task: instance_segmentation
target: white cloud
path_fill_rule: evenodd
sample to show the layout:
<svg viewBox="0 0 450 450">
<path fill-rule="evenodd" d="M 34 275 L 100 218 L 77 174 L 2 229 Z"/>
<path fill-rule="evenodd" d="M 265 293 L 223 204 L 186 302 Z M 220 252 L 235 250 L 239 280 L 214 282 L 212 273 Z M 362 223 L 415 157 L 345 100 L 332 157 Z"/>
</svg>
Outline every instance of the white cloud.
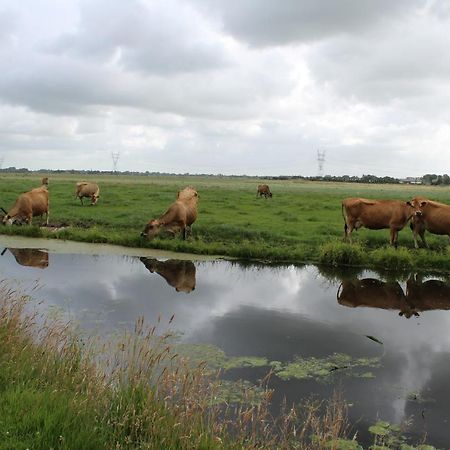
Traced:
<svg viewBox="0 0 450 450">
<path fill-rule="evenodd" d="M 446 49 L 450 33 L 450 13 L 439 1 L 385 1 L 263 2 L 248 0 L 242 2 L 159 0 L 105 1 L 5 0 L 0 8 L 0 153 L 6 167 L 111 169 L 111 150 L 128 156 L 119 161 L 120 170 L 157 170 L 175 172 L 273 175 L 282 174 L 317 174 L 316 150 L 327 149 L 324 171 L 331 174 L 421 175 L 428 172 L 442 173 L 450 164 L 447 148 L 450 113 L 450 58 Z"/>
</svg>

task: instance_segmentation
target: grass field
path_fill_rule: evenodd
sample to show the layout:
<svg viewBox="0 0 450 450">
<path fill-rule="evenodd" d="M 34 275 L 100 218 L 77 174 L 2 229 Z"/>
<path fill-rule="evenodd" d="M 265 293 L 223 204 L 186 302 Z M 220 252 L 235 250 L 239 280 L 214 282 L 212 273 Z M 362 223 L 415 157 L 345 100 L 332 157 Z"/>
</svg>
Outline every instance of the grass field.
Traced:
<svg viewBox="0 0 450 450">
<path fill-rule="evenodd" d="M 341 200 L 346 197 L 357 196 L 380 199 L 384 198 L 409 200 L 417 194 L 450 204 L 450 189 L 443 187 L 408 185 L 374 185 L 316 182 L 297 180 L 268 180 L 274 197 L 270 199 L 256 198 L 256 186 L 264 180 L 245 178 L 180 176 L 126 176 L 100 175 L 82 178 L 98 182 L 100 189 L 100 200 L 96 206 L 82 205 L 74 195 L 76 181 L 81 181 L 80 175 L 50 175 L 50 224 L 64 228 L 54 231 L 38 227 L 40 220 L 35 218 L 33 226 L 2 227 L 1 233 L 91 242 L 118 244 L 133 247 L 146 247 L 201 254 L 215 254 L 253 260 L 302 263 L 307 262 L 337 265 L 363 265 L 384 267 L 431 268 L 450 269 L 450 260 L 447 256 L 448 237 L 426 235 L 431 249 L 415 250 L 409 226 L 399 233 L 399 250 L 388 248 L 389 230 L 376 231 L 361 229 L 355 236 L 353 245 L 343 244 L 343 220 L 341 210 Z M 160 237 L 150 242 L 139 236 L 147 220 L 160 216 L 175 198 L 178 190 L 189 185 L 195 186 L 199 193 L 199 215 L 189 239 Z M 0 176 L 0 206 L 6 209 L 11 207 L 18 194 L 39 185 L 41 177 L 35 173 Z"/>
</svg>

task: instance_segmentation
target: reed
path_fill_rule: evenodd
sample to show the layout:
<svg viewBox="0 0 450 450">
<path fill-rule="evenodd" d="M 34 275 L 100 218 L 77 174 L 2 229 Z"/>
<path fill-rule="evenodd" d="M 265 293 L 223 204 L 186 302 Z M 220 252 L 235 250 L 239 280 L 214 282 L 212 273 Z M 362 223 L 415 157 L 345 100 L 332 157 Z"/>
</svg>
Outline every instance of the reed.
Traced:
<svg viewBox="0 0 450 450">
<path fill-rule="evenodd" d="M 323 410 L 315 403 L 307 403 L 301 408 L 287 407 L 276 417 L 271 416 L 269 409 L 272 392 L 265 387 L 259 394 L 257 402 L 251 388 L 243 387 L 239 402 L 228 402 L 220 397 L 221 381 L 217 375 L 212 376 L 203 362 L 193 367 L 188 360 L 175 353 L 171 333 L 159 333 L 160 324 L 149 326 L 142 317 L 137 320 L 134 330 L 110 341 L 94 338 L 82 338 L 73 325 L 58 316 L 38 313 L 31 298 L 11 289 L 3 282 L 0 286 L 0 343 L 2 350 L 0 358 L 0 449 L 49 449 L 144 449 L 170 448 L 175 449 L 229 449 L 282 448 L 318 449 L 344 436 L 348 430 L 345 401 L 334 396 Z"/>
</svg>

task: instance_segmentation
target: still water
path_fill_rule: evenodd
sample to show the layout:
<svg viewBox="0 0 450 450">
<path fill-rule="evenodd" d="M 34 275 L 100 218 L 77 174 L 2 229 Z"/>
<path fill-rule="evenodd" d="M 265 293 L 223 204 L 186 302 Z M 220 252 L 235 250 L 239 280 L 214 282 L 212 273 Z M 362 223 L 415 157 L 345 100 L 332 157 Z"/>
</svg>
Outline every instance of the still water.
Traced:
<svg viewBox="0 0 450 450">
<path fill-rule="evenodd" d="M 444 278 L 407 274 L 397 280 L 368 271 L 334 274 L 312 266 L 243 266 L 225 261 L 196 261 L 117 255 L 69 254 L 33 249 L 6 248 L 0 258 L 0 278 L 11 280 L 26 291 L 38 286 L 32 295 L 47 306 L 60 308 L 87 329 L 105 335 L 132 327 L 137 317 L 142 315 L 151 323 L 160 319 L 165 324 L 174 315 L 170 328 L 179 333 L 181 342 L 188 344 L 209 344 L 224 351 L 227 357 L 265 358 L 276 370 L 268 385 L 276 389 L 274 404 L 285 398 L 291 403 L 310 397 L 327 398 L 338 385 L 350 407 L 349 413 L 353 428 L 363 442 L 370 442 L 369 427 L 379 419 L 393 423 L 410 422 L 409 435 L 416 442 L 425 435 L 427 442 L 439 448 L 450 449 L 450 285 Z M 244 379 L 256 384 L 268 371 L 268 366 L 253 367 L 249 364 L 229 370 L 225 376 L 231 379 Z"/>
</svg>

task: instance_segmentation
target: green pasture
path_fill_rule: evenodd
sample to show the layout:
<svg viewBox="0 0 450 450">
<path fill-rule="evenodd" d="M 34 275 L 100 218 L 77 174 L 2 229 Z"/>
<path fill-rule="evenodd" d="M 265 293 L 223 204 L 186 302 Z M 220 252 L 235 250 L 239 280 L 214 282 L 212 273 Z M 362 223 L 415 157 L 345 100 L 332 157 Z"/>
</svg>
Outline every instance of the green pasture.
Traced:
<svg viewBox="0 0 450 450">
<path fill-rule="evenodd" d="M 194 176 L 144 176 L 100 175 L 84 177 L 64 174 L 50 176 L 50 228 L 39 227 L 40 220 L 35 218 L 33 226 L 1 227 L 1 233 L 100 243 L 118 244 L 133 247 L 146 247 L 201 254 L 215 254 L 245 259 L 279 262 L 308 262 L 338 265 L 363 265 L 389 267 L 428 268 L 450 269 L 450 260 L 448 256 L 448 237 L 426 235 L 431 248 L 415 250 L 411 232 L 408 226 L 399 233 L 399 250 L 388 248 L 389 230 L 374 231 L 362 229 L 355 233 L 353 245 L 343 243 L 343 221 L 340 202 L 343 198 L 357 196 L 380 199 L 410 199 L 417 194 L 450 204 L 450 190 L 445 187 L 406 185 L 372 185 L 345 183 L 311 182 L 302 180 L 266 180 L 246 178 Z M 199 216 L 193 227 L 191 236 L 186 240 L 161 236 L 150 242 L 139 236 L 147 220 L 160 216 L 175 199 L 177 191 L 189 185 L 195 187 L 199 194 Z M 0 175 L 0 206 L 9 210 L 18 194 L 40 185 L 41 175 L 35 174 Z M 75 196 L 75 183 L 83 179 L 94 181 L 100 185 L 100 198 L 96 206 L 90 206 L 87 198 L 83 207 Z M 257 185 L 267 181 L 273 193 L 273 199 L 256 198 Z"/>
</svg>

